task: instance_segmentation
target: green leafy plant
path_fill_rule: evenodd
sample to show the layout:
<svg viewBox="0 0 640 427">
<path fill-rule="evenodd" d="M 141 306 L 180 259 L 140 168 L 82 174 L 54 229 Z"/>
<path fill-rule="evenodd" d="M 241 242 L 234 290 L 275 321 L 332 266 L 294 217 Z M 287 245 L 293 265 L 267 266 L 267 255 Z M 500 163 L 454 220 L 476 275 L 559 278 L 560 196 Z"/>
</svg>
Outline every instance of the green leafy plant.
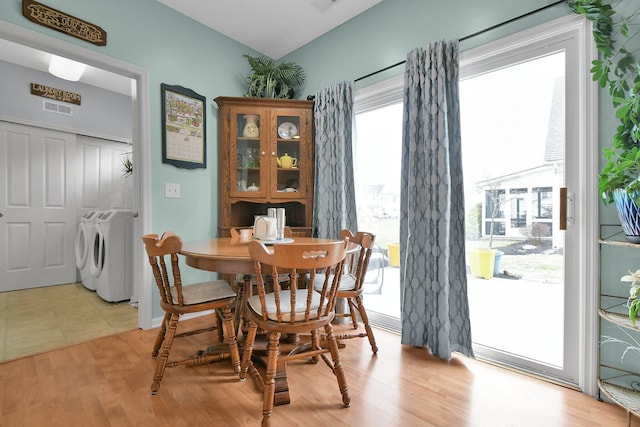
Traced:
<svg viewBox="0 0 640 427">
<path fill-rule="evenodd" d="M 629 274 L 621 277 L 621 282 L 631 282 L 629 292 L 629 296 L 627 304 L 629 311 L 629 317 L 634 327 L 636 325 L 636 319 L 637 315 L 640 310 L 640 269 L 633 272 L 629 271 Z"/>
<path fill-rule="evenodd" d="M 133 165 L 132 161 L 130 157 L 131 153 L 123 153 L 121 156 L 121 164 L 120 169 L 123 173 L 123 178 L 126 178 L 132 175 L 133 171 Z"/>
<path fill-rule="evenodd" d="M 298 65 L 292 62 L 284 62 L 276 65 L 274 61 L 263 56 L 257 57 L 253 57 L 245 53 L 242 57 L 246 58 L 252 71 L 245 81 L 246 88 L 245 97 L 270 98 L 279 98 L 292 99 L 295 95 L 295 90 L 303 86 L 306 76 L 303 69 Z"/>
<path fill-rule="evenodd" d="M 640 8 L 629 16 L 622 16 L 615 11 L 609 2 L 598 0 L 570 0 L 568 4 L 572 11 L 584 16 L 593 23 L 593 35 L 596 46 L 600 54 L 600 58 L 594 61 L 590 71 L 594 80 L 603 88 L 607 87 L 616 111 L 616 118 L 619 122 L 611 147 L 603 149 L 605 164 L 599 176 L 599 191 L 605 203 L 613 203 L 613 192 L 617 189 L 624 189 L 640 206 L 640 67 L 630 47 L 634 38 L 638 35 L 638 31 L 633 32 L 629 30 L 638 20 Z"/>
</svg>

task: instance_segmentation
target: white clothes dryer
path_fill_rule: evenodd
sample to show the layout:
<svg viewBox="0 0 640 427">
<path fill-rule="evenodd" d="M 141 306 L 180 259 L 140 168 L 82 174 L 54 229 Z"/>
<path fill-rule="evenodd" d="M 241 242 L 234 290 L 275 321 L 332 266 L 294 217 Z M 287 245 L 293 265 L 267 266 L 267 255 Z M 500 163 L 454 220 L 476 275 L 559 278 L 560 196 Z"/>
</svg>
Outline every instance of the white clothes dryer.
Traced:
<svg viewBox="0 0 640 427">
<path fill-rule="evenodd" d="M 97 294 L 106 301 L 113 302 L 128 300 L 132 298 L 133 284 L 133 212 L 126 210 L 109 210 L 102 213 L 96 220 L 91 260 L 91 272 L 94 279 Z"/>
<path fill-rule="evenodd" d="M 79 273 L 80 280 L 87 289 L 95 290 L 95 286 L 94 279 L 91 273 L 91 263 L 90 259 L 91 253 L 91 246 L 94 242 L 94 230 L 97 217 L 102 213 L 99 211 L 87 211 L 82 217 L 79 222 L 75 239 L 75 247 L 76 263 Z"/>
</svg>

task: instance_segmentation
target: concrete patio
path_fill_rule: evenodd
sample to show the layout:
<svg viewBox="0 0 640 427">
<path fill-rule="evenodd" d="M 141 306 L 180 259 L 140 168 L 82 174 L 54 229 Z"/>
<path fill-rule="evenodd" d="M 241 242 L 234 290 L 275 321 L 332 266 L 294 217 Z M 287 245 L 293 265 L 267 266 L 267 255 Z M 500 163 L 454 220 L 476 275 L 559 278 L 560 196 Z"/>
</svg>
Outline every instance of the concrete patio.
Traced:
<svg viewBox="0 0 640 427">
<path fill-rule="evenodd" d="M 540 280 L 514 279 L 495 277 L 488 280 L 468 275 L 468 291 L 473 343 L 555 366 L 562 366 L 562 348 L 564 339 L 563 308 L 564 300 L 563 285 Z M 375 312 L 399 318 L 400 314 L 400 295 L 399 284 L 400 268 L 387 266 L 384 270 L 384 280 L 380 294 L 365 294 L 364 302 L 368 312 Z"/>
</svg>

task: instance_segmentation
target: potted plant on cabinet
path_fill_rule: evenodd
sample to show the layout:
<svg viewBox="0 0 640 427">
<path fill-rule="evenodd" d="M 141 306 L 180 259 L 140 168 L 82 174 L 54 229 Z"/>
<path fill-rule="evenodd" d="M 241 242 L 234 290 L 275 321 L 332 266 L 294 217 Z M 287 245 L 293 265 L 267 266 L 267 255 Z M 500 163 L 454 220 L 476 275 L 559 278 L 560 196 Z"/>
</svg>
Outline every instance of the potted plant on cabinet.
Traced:
<svg viewBox="0 0 640 427">
<path fill-rule="evenodd" d="M 295 90 L 301 87 L 304 83 L 306 77 L 302 67 L 292 62 L 284 62 L 276 65 L 274 61 L 263 56 L 257 57 L 253 57 L 245 53 L 242 57 L 246 58 L 253 72 L 247 77 L 245 82 L 246 88 L 245 97 L 294 99 Z"/>
<path fill-rule="evenodd" d="M 608 2 L 600 0 L 569 0 L 569 7 L 576 13 L 583 15 L 593 23 L 593 36 L 601 58 L 594 61 L 591 70 L 594 79 L 603 88 L 607 87 L 615 109 L 616 118 L 619 122 L 613 140 L 612 146 L 603 150 L 605 165 L 600 173 L 598 182 L 600 194 L 605 204 L 615 203 L 627 238 L 630 242 L 640 243 L 640 135 L 640 66 L 637 62 L 631 47 L 638 32 L 630 32 L 630 23 L 640 21 L 640 8 L 627 17 L 617 13 Z"/>
</svg>

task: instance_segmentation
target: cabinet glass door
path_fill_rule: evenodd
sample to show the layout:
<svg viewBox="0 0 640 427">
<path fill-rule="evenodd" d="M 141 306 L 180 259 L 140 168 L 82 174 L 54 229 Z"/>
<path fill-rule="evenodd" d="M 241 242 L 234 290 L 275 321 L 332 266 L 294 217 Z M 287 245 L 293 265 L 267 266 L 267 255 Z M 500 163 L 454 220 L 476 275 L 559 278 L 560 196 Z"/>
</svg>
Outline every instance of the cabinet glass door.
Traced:
<svg viewBox="0 0 640 427">
<path fill-rule="evenodd" d="M 263 164 L 264 154 L 264 149 L 261 142 L 264 138 L 261 131 L 262 119 L 262 114 L 251 114 L 239 113 L 234 115 L 235 126 L 231 126 L 232 131 L 237 133 L 231 136 L 232 153 L 236 154 L 232 161 L 231 170 L 235 172 L 235 180 L 232 180 L 232 187 L 235 182 L 235 187 L 231 192 L 244 197 L 263 196 L 267 190 L 263 188 L 262 170 L 266 165 Z"/>
<path fill-rule="evenodd" d="M 286 197 L 290 194 L 291 198 L 295 198 L 299 197 L 302 190 L 301 183 L 302 181 L 301 172 L 304 168 L 301 162 L 305 157 L 303 150 L 308 141 L 303 141 L 304 135 L 301 128 L 301 120 L 299 116 L 281 115 L 277 115 L 277 125 L 275 138 L 276 142 L 274 172 L 275 170 L 275 189 L 279 197 Z"/>
</svg>

